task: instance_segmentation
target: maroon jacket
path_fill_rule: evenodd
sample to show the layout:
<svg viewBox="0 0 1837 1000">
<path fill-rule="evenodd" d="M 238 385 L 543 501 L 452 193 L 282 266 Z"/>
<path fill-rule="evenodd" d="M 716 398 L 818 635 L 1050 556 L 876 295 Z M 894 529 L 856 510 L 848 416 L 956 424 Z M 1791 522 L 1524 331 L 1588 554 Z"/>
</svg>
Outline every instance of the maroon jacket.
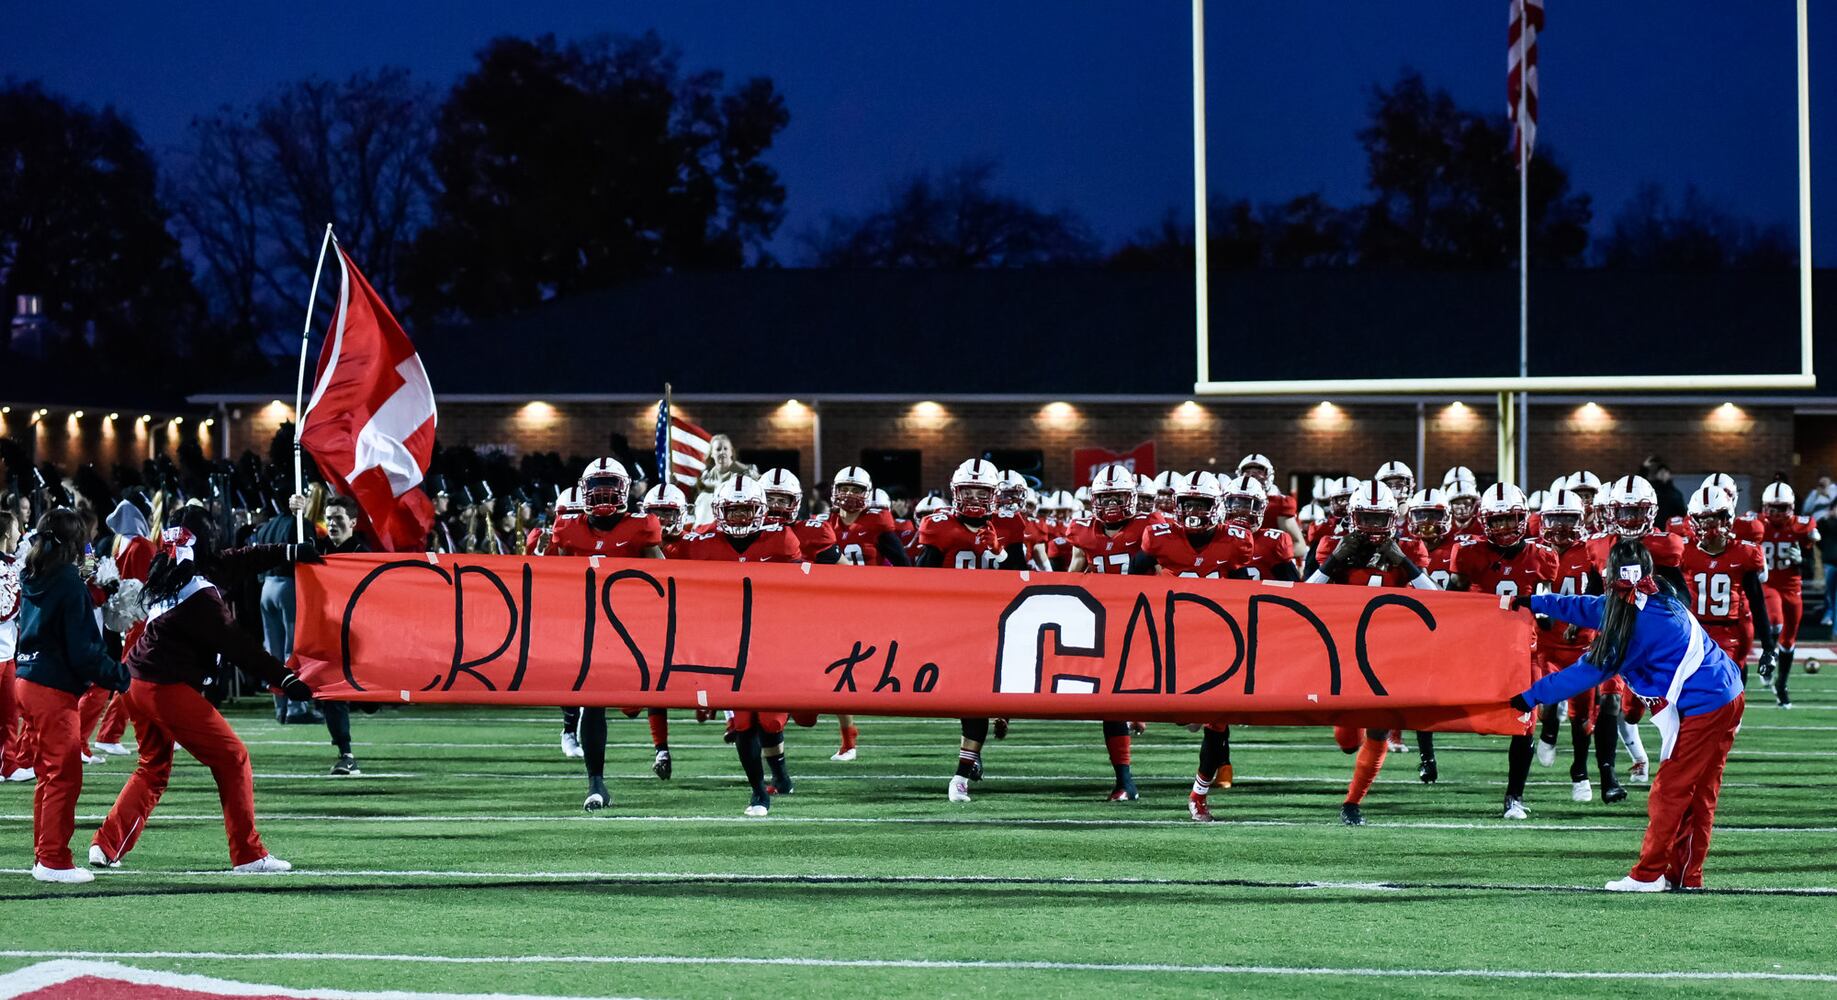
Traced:
<svg viewBox="0 0 1837 1000">
<path fill-rule="evenodd" d="M 123 659 L 133 678 L 159 684 L 184 683 L 201 690 L 215 672 L 218 655 L 278 686 L 290 671 L 267 652 L 259 640 L 234 624 L 229 607 L 215 586 L 200 589 L 172 607 L 150 618 L 140 639 Z M 221 552 L 206 567 L 217 581 L 258 573 L 287 563 L 287 545 L 258 545 Z"/>
</svg>

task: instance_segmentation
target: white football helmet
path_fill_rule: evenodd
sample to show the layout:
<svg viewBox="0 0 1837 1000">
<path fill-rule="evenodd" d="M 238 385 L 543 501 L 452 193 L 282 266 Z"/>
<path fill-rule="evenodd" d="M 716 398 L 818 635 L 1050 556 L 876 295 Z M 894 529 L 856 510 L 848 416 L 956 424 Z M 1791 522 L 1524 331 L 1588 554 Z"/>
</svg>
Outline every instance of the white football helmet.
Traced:
<svg viewBox="0 0 1837 1000">
<path fill-rule="evenodd" d="M 1471 478 L 1457 478 L 1443 484 L 1442 491 L 1447 498 L 1453 520 L 1463 525 L 1467 524 L 1475 517 L 1481 497 L 1476 481 Z"/>
<path fill-rule="evenodd" d="M 1093 517 L 1101 523 L 1110 524 L 1122 524 L 1135 516 L 1136 483 L 1134 474 L 1122 465 L 1109 465 L 1098 470 L 1090 486 L 1090 507 Z"/>
<path fill-rule="evenodd" d="M 1584 470 L 1580 470 L 1570 474 L 1565 481 L 1565 488 L 1574 493 L 1586 510 L 1592 510 L 1603 485 L 1599 478 L 1594 473 Z"/>
<path fill-rule="evenodd" d="M 766 525 L 767 499 L 763 490 L 755 480 L 742 475 L 731 478 L 717 490 L 712 505 L 717 529 L 726 534 L 741 537 L 750 536 Z"/>
<path fill-rule="evenodd" d="M 1154 495 L 1153 508 L 1164 513 L 1171 513 L 1175 510 L 1176 496 L 1176 481 L 1181 475 L 1171 470 L 1164 470 L 1153 477 Z"/>
<path fill-rule="evenodd" d="M 1529 494 L 1527 498 L 1527 507 L 1529 511 L 1540 511 L 1543 503 L 1547 496 L 1546 490 L 1538 490 Z"/>
<path fill-rule="evenodd" d="M 1700 538 L 1715 540 L 1725 538 L 1734 520 L 1736 503 L 1733 493 L 1714 485 L 1706 484 L 1693 493 L 1688 505 L 1688 515 Z"/>
<path fill-rule="evenodd" d="M 1302 526 L 1310 526 L 1318 522 L 1327 515 L 1318 503 L 1311 502 L 1297 509 L 1297 523 Z"/>
<path fill-rule="evenodd" d="M 1406 511 L 1412 534 L 1431 546 L 1437 544 L 1447 533 L 1451 525 L 1450 508 L 1446 496 L 1440 489 L 1430 488 L 1417 492 L 1408 501 Z"/>
<path fill-rule="evenodd" d="M 882 511 L 889 510 L 891 506 L 891 498 L 885 490 L 877 488 L 872 491 L 866 510 L 872 511 Z"/>
<path fill-rule="evenodd" d="M 1391 461 L 1383 464 L 1374 475 L 1375 479 L 1390 488 L 1394 496 L 1401 498 L 1410 497 L 1415 491 L 1415 478 L 1410 466 L 1400 461 Z"/>
<path fill-rule="evenodd" d="M 1773 482 L 1763 489 L 1760 503 L 1762 515 L 1776 524 L 1782 525 L 1790 521 L 1796 509 L 1796 498 L 1792 487 L 1784 482 Z"/>
<path fill-rule="evenodd" d="M 934 492 L 928 494 L 914 505 L 914 516 L 921 519 L 947 510 L 948 506 L 944 499 Z"/>
<path fill-rule="evenodd" d="M 1253 453 L 1242 458 L 1238 464 L 1236 471 L 1239 476 L 1247 476 L 1258 481 L 1265 489 L 1266 495 L 1274 478 L 1274 465 L 1267 456 L 1259 453 Z"/>
<path fill-rule="evenodd" d="M 1608 490 L 1608 498 L 1605 504 L 1610 529 L 1625 538 L 1636 538 L 1645 536 L 1653 530 L 1657 507 L 1656 494 L 1649 482 L 1641 476 L 1633 475 L 1616 480 Z"/>
<path fill-rule="evenodd" d="M 1477 478 L 1470 467 L 1462 466 L 1455 466 L 1446 471 L 1442 480 L 1442 486 L 1445 492 L 1449 485 L 1458 479 L 1476 480 Z"/>
<path fill-rule="evenodd" d="M 802 498 L 801 483 L 793 473 L 780 467 L 764 472 L 758 481 L 767 503 L 766 517 L 769 522 L 782 523 L 796 519 L 801 508 Z"/>
<path fill-rule="evenodd" d="M 595 517 L 609 517 L 625 512 L 629 500 L 630 478 L 622 463 L 613 458 L 602 458 L 590 463 L 582 473 L 577 486 L 588 513 Z"/>
<path fill-rule="evenodd" d="M 657 518 L 666 537 L 675 537 L 681 533 L 687 524 L 690 506 L 685 492 L 673 484 L 661 483 L 649 489 L 643 498 L 641 506 L 644 512 Z"/>
<path fill-rule="evenodd" d="M 1226 522 L 1255 530 L 1262 526 L 1267 505 L 1267 495 L 1262 484 L 1251 476 L 1239 475 L 1226 480 L 1221 486 L 1222 516 Z"/>
<path fill-rule="evenodd" d="M 1392 537 L 1398 515 L 1398 505 L 1395 497 L 1384 483 L 1375 481 L 1367 482 L 1359 481 L 1347 502 L 1348 531 L 1357 531 L 1373 544 L 1381 544 Z"/>
<path fill-rule="evenodd" d="M 856 512 L 866 509 L 874 489 L 871 477 L 865 469 L 857 466 L 847 466 L 838 470 L 833 479 L 830 497 L 831 505 L 841 510 Z"/>
<path fill-rule="evenodd" d="M 990 517 L 996 510 L 997 493 L 1001 483 L 1001 473 L 992 463 L 981 459 L 972 459 L 961 463 L 953 473 L 950 481 L 951 503 L 960 517 L 975 519 Z"/>
<path fill-rule="evenodd" d="M 1026 480 L 1017 471 L 1005 470 L 1001 474 L 997 495 L 997 511 L 1006 517 L 1019 514 L 1025 501 L 1025 496 L 1028 488 Z"/>
<path fill-rule="evenodd" d="M 1739 492 L 1735 480 L 1729 475 L 1722 473 L 1714 473 L 1705 477 L 1699 487 L 1712 487 L 1726 491 L 1733 496 Z"/>
<path fill-rule="evenodd" d="M 1478 508 L 1485 537 L 1498 547 L 1509 547 L 1517 544 L 1525 538 L 1529 506 L 1526 496 L 1519 487 L 1505 482 L 1490 486 L 1481 497 Z"/>
<path fill-rule="evenodd" d="M 1585 505 L 1575 492 L 1565 487 L 1547 492 L 1540 509 L 1540 535 L 1543 539 L 1566 547 L 1583 539 L 1582 524 L 1587 512 Z"/>
<path fill-rule="evenodd" d="M 1216 476 L 1209 471 L 1199 471 L 1189 475 L 1169 474 L 1175 497 L 1175 513 L 1180 526 L 1189 531 L 1210 531 L 1218 526 L 1221 495 L 1220 485 Z"/>
<path fill-rule="evenodd" d="M 587 510 L 578 487 L 570 487 L 562 492 L 556 500 L 556 511 L 557 517 L 582 514 Z"/>
</svg>

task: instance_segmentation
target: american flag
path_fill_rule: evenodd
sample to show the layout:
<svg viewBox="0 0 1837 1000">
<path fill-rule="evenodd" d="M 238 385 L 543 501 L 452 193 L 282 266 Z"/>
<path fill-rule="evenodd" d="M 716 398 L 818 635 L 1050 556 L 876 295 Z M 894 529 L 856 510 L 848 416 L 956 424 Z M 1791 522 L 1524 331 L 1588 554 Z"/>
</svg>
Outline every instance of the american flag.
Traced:
<svg viewBox="0 0 1837 1000">
<path fill-rule="evenodd" d="M 658 403 L 655 453 L 659 482 L 674 482 L 683 487 L 691 487 L 707 466 L 712 434 L 700 427 L 672 414 L 670 401 L 667 395 Z"/>
<path fill-rule="evenodd" d="M 1514 127 L 1513 152 L 1517 153 L 1517 142 L 1524 141 L 1523 158 L 1528 160 L 1534 148 L 1537 124 L 1538 73 L 1537 68 L 1537 39 L 1544 26 L 1544 0 L 1509 0 L 1508 55 L 1508 111 Z"/>
</svg>

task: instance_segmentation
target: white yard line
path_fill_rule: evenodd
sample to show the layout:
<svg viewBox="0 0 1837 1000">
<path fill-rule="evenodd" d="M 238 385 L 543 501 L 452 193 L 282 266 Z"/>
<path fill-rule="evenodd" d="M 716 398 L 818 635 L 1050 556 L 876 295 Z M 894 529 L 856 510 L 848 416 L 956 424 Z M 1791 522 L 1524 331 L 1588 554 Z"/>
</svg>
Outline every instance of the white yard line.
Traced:
<svg viewBox="0 0 1837 1000">
<path fill-rule="evenodd" d="M 896 959 L 848 959 L 740 956 L 581 955 L 526 955 L 470 956 L 317 952 L 102 951 L 4 950 L 0 958 L 123 959 L 161 959 L 253 962 L 282 961 L 470 965 L 590 965 L 749 966 L 842 969 L 894 969 L 936 971 L 1051 971 L 1292 976 L 1309 977 L 1494 979 L 1505 980 L 1634 980 L 1676 982 L 1699 981 L 1837 982 L 1837 973 L 1821 972 L 1799 973 L 1736 970 L 1716 971 L 1651 970 L 1445 969 L 1148 963 L 1120 963 L 996 960 Z"/>
</svg>

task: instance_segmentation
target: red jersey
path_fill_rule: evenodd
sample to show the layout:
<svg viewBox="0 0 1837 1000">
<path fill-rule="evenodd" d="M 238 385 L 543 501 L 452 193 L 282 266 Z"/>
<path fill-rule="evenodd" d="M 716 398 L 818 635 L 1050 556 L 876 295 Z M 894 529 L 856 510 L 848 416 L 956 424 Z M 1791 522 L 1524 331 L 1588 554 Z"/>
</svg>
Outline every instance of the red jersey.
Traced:
<svg viewBox="0 0 1837 1000">
<path fill-rule="evenodd" d="M 1691 611 L 1703 624 L 1735 624 L 1747 621 L 1750 615 L 1742 585 L 1747 576 L 1767 572 L 1765 556 L 1761 547 L 1750 542 L 1732 539 L 1721 553 L 1711 554 L 1694 544 L 1687 547 L 1682 556 L 1682 571 L 1689 591 Z"/>
<path fill-rule="evenodd" d="M 1298 512 L 1297 500 L 1291 495 L 1273 491 L 1267 493 L 1262 529 L 1270 529 L 1277 528 L 1281 519 L 1296 517 Z"/>
<path fill-rule="evenodd" d="M 1155 523 L 1146 517 L 1138 516 L 1122 524 L 1113 536 L 1090 516 L 1074 519 L 1068 533 L 1068 538 L 1072 545 L 1085 553 L 1089 572 L 1127 573 L 1133 557 L 1142 551 L 1144 536 Z"/>
<path fill-rule="evenodd" d="M 1559 572 L 1559 561 L 1553 551 L 1539 542 L 1526 540 L 1516 552 L 1509 554 L 1488 540 L 1461 542 L 1453 557 L 1453 573 L 1464 580 L 1470 590 L 1504 596 L 1536 593 L 1538 582 L 1554 586 Z"/>
<path fill-rule="evenodd" d="M 1558 552 L 1554 546 L 1547 546 L 1556 558 L 1556 577 L 1551 588 L 1554 593 L 1571 596 L 1587 595 L 1590 575 L 1597 572 L 1588 544 L 1578 543 Z M 1549 630 L 1540 630 L 1536 637 L 1539 647 L 1559 648 L 1566 651 L 1577 651 L 1585 648 L 1594 640 L 1595 632 L 1589 629 L 1578 629 L 1574 641 L 1565 640 L 1566 626 L 1554 623 Z"/>
<path fill-rule="evenodd" d="M 1800 593 L 1802 585 L 1800 577 L 1801 560 L 1808 554 L 1808 547 L 1819 537 L 1815 523 L 1809 516 L 1793 516 L 1783 525 L 1777 525 L 1770 519 L 1763 516 L 1754 518 L 1754 524 L 1759 528 L 1758 545 L 1765 557 L 1769 572 L 1766 583 L 1787 596 Z"/>
<path fill-rule="evenodd" d="M 1031 558 L 1034 545 L 1044 541 L 1045 536 L 1033 520 L 1020 514 L 998 515 L 991 519 L 1004 549 L 1016 544 L 1022 545 Z"/>
<path fill-rule="evenodd" d="M 889 510 L 868 511 L 864 510 L 858 514 L 853 523 L 845 523 L 836 511 L 826 515 L 825 520 L 834 537 L 834 543 L 841 548 L 841 563 L 853 565 L 886 565 L 879 553 L 879 539 L 885 534 L 892 533 L 898 539 L 899 533 Z"/>
<path fill-rule="evenodd" d="M 1307 527 L 1305 534 L 1305 543 L 1309 547 L 1317 550 L 1323 539 L 1338 537 L 1339 519 L 1330 515 L 1320 519 Z M 1265 524 L 1266 528 L 1271 526 L 1266 517 Z"/>
<path fill-rule="evenodd" d="M 1424 546 L 1427 553 L 1428 561 L 1423 567 L 1439 588 L 1447 589 L 1451 577 L 1455 571 L 1454 564 L 1455 556 L 1462 544 L 1445 534 L 1439 544 L 1433 547 Z"/>
<path fill-rule="evenodd" d="M 800 562 L 803 558 L 796 535 L 781 524 L 767 524 L 753 534 L 743 548 L 736 546 L 734 537 L 718 531 L 706 532 L 685 536 L 676 546 L 682 559 L 706 561 L 753 562 Z"/>
<path fill-rule="evenodd" d="M 648 547 L 661 545 L 662 538 L 661 525 L 654 516 L 646 514 L 622 514 L 611 528 L 602 531 L 592 526 L 587 515 L 567 515 L 556 520 L 551 531 L 550 555 L 585 556 L 599 555 L 636 558 L 642 557 Z"/>
<path fill-rule="evenodd" d="M 1253 548 L 1249 564 L 1245 568 L 1251 579 L 1276 578 L 1276 567 L 1285 562 L 1293 569 L 1295 559 L 1293 536 L 1286 531 L 1276 527 L 1266 527 L 1250 532 Z"/>
<path fill-rule="evenodd" d="M 784 522 L 784 525 L 797 540 L 800 551 L 806 559 L 810 559 L 832 547 L 836 546 L 838 542 L 837 535 L 824 517 Z"/>
<path fill-rule="evenodd" d="M 1484 524 L 1481 518 L 1476 515 L 1464 526 L 1457 521 L 1451 519 L 1448 533 L 1451 538 L 1458 542 L 1467 539 L 1477 539 L 1484 540 Z"/>
<path fill-rule="evenodd" d="M 986 521 L 980 528 L 970 527 L 951 513 L 939 512 L 918 523 L 917 546 L 934 548 L 943 556 L 943 566 L 964 569 L 992 569 L 1000 567 L 1005 554 L 1001 541 L 992 523 Z"/>
<path fill-rule="evenodd" d="M 1682 537 L 1665 532 L 1649 532 L 1639 538 L 1651 554 L 1655 568 L 1678 568 L 1686 543 Z M 1591 537 L 1587 543 L 1597 571 L 1605 575 L 1607 569 L 1609 554 L 1620 537 L 1612 532 Z"/>
<path fill-rule="evenodd" d="M 1166 522 L 1152 525 L 1143 537 L 1142 551 L 1154 558 L 1161 575 L 1188 577 L 1219 578 L 1234 569 L 1248 565 L 1253 558 L 1254 546 L 1251 532 L 1240 526 L 1224 525 L 1214 530 L 1204 543 L 1195 545 L 1191 534 Z"/>
<path fill-rule="evenodd" d="M 1407 586 L 1410 580 L 1401 568 L 1386 565 L 1381 567 L 1365 566 L 1343 571 L 1330 582 L 1339 584 L 1395 588 Z M 1428 557 L 1427 551 L 1420 541 L 1415 539 L 1398 539 L 1397 543 L 1406 558 L 1417 566 L 1427 569 Z M 1322 540 L 1315 550 L 1317 564 L 1324 565 L 1340 542 L 1338 538 L 1330 537 Z"/>
<path fill-rule="evenodd" d="M 1680 515 L 1670 518 L 1667 522 L 1665 528 L 1666 532 L 1683 538 L 1688 542 L 1694 542 L 1698 536 L 1693 521 L 1687 516 Z"/>
</svg>

